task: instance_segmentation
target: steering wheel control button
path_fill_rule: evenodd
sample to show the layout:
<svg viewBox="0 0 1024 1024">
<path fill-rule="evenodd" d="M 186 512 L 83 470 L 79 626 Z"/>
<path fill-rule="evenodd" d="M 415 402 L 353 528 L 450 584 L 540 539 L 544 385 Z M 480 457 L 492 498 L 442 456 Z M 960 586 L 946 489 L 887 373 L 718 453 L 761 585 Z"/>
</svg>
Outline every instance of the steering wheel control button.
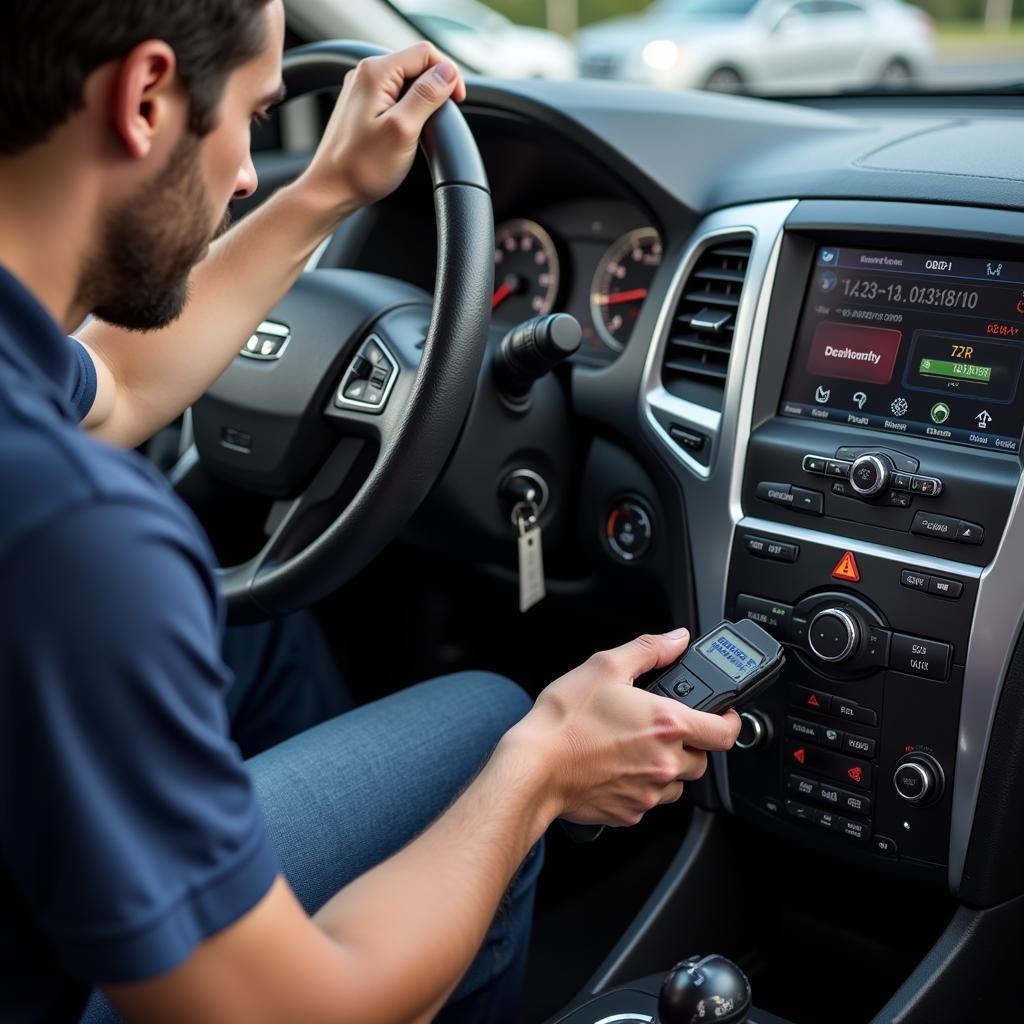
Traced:
<svg viewBox="0 0 1024 1024">
<path fill-rule="evenodd" d="M 903 569 L 901 572 L 901 577 L 900 581 L 902 586 L 911 589 L 928 592 L 931 581 L 931 577 L 926 574 L 922 574 L 910 569 Z"/>
<path fill-rule="evenodd" d="M 950 541 L 955 541 L 959 539 L 957 535 L 962 522 L 956 518 L 919 511 L 915 516 L 909 532 L 916 535 L 930 537 Z"/>
<path fill-rule="evenodd" d="M 947 677 L 952 654 L 952 647 L 947 643 L 897 633 L 893 635 L 890 666 L 893 670 L 938 681 L 944 681 Z"/>
<path fill-rule="evenodd" d="M 854 462 L 850 471 L 850 482 L 854 491 L 861 497 L 873 497 L 887 488 L 892 471 L 892 463 L 882 455 L 870 454 L 861 456 Z"/>
<path fill-rule="evenodd" d="M 275 360 L 281 357 L 290 339 L 291 331 L 287 326 L 271 321 L 263 321 L 240 351 L 240 355 L 248 358 L 260 360 Z"/>
<path fill-rule="evenodd" d="M 653 541 L 653 528 L 651 514 L 643 504 L 634 500 L 626 500 L 618 503 L 610 512 L 606 522 L 605 535 L 608 546 L 614 556 L 622 562 L 631 563 L 642 559 L 650 549 Z"/>
<path fill-rule="evenodd" d="M 847 720 L 875 727 L 878 722 L 877 714 L 874 710 L 860 706 L 854 702 L 838 697 L 832 697 L 831 713 L 836 716 Z"/>
<path fill-rule="evenodd" d="M 749 595 L 739 595 L 736 600 L 736 617 L 750 619 L 778 638 L 786 638 L 793 613 L 793 606 Z"/>
<path fill-rule="evenodd" d="M 817 613 L 811 620 L 808 632 L 808 645 L 812 654 L 820 660 L 829 663 L 838 663 L 848 660 L 854 655 L 860 640 L 860 627 L 852 615 L 844 610 L 837 608 L 827 608 Z"/>
<path fill-rule="evenodd" d="M 819 516 L 823 514 L 823 505 L 824 497 L 822 492 L 795 487 L 791 487 L 790 494 L 794 509 L 805 513 Z"/>
<path fill-rule="evenodd" d="M 346 372 L 335 399 L 335 405 L 341 407 L 356 407 L 369 412 L 379 412 L 386 401 L 398 372 L 398 365 L 380 338 L 374 334 L 364 342 Z"/>
<path fill-rule="evenodd" d="M 745 549 L 754 556 L 789 563 L 795 563 L 799 556 L 799 545 L 774 540 L 758 536 L 747 535 L 744 540 Z"/>
<path fill-rule="evenodd" d="M 958 542 L 979 545 L 983 543 L 984 537 L 984 529 L 980 525 L 966 521 L 960 521 L 957 527 L 955 539 Z"/>
<path fill-rule="evenodd" d="M 827 471 L 828 459 L 821 456 L 816 456 L 808 454 L 804 456 L 802 464 L 804 472 L 820 475 L 825 475 Z"/>
<path fill-rule="evenodd" d="M 959 581 L 934 576 L 929 579 L 928 593 L 950 599 L 958 599 L 961 595 L 963 591 L 963 583 Z"/>
<path fill-rule="evenodd" d="M 756 489 L 756 496 L 760 499 L 779 505 L 792 506 L 793 500 L 791 484 L 770 482 L 760 482 Z"/>
</svg>

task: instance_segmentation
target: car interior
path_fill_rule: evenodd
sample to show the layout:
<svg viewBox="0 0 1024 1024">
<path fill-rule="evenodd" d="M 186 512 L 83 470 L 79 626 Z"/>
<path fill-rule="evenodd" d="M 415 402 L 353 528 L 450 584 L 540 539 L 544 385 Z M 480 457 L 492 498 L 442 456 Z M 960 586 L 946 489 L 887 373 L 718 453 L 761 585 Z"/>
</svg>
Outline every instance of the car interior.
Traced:
<svg viewBox="0 0 1024 1024">
<path fill-rule="evenodd" d="M 434 125 L 412 174 L 390 198 L 348 219 L 184 423 L 169 452 L 166 434 L 150 447 L 213 539 L 235 621 L 312 605 L 357 700 L 367 703 L 425 678 L 465 668 L 497 670 L 534 694 L 596 650 L 685 624 L 696 638 L 723 620 L 752 620 L 785 645 L 782 677 L 743 708 L 741 738 L 678 803 L 586 843 L 549 830 L 521 1021 L 690 1021 L 658 997 L 668 970 L 688 957 L 719 954 L 750 978 L 753 1024 L 913 1024 L 1021 1017 L 1012 975 L 1024 942 L 1024 505 L 1020 441 L 1024 425 L 1024 134 L 1019 90 L 762 99 L 591 82 L 497 81 L 468 74 L 468 100 Z M 345 73 L 370 46 L 325 42 L 301 19 L 292 19 L 285 64 L 291 100 L 254 137 L 261 188 L 238 216 L 302 171 Z M 544 598 L 520 611 L 523 524 L 542 540 Z M 712 1020 L 744 1020 L 728 1002 Z"/>
</svg>

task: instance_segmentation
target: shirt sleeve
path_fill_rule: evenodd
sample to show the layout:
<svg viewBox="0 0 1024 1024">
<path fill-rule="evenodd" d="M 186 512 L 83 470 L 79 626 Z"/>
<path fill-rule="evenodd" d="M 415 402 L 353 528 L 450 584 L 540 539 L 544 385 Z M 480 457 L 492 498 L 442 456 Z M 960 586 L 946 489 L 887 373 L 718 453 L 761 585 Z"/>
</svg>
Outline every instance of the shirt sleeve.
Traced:
<svg viewBox="0 0 1024 1024">
<path fill-rule="evenodd" d="M 97 375 L 94 362 L 85 347 L 76 338 L 69 338 L 75 355 L 74 372 L 69 393 L 69 401 L 79 422 L 83 421 L 88 414 L 94 403 L 97 391 Z"/>
<path fill-rule="evenodd" d="M 223 696 L 230 674 L 220 659 L 216 596 L 211 575 L 172 517 L 127 505 L 100 505 L 70 515 L 36 534 L 0 571 L 0 594 L 18 594 L 8 605 L 0 642 L 5 692 L 0 705 L 0 859 L 23 898 L 36 925 L 68 973 L 94 985 L 139 980 L 165 972 L 183 961 L 201 941 L 237 920 L 261 900 L 279 872 L 246 769 L 229 737 Z"/>
</svg>

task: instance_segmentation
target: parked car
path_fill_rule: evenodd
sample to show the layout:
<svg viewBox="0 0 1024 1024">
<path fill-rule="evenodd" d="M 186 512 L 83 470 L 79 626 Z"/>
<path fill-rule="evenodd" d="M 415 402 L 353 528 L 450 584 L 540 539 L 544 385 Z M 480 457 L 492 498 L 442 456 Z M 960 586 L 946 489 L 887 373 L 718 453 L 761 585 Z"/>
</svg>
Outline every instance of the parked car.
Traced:
<svg viewBox="0 0 1024 1024">
<path fill-rule="evenodd" d="M 477 0 L 398 0 L 396 6 L 426 35 L 476 71 L 502 78 L 568 79 L 577 77 L 577 64 L 574 48 L 568 40 L 554 32 L 515 24 L 501 14 Z"/>
<path fill-rule="evenodd" d="M 582 76 L 633 81 L 665 88 L 704 88 L 722 91 L 748 91 L 757 94 L 844 89 L 881 83 L 904 84 L 923 79 L 933 60 L 933 26 L 928 14 L 897 0 L 661 0 L 639 16 L 616 18 L 593 25 L 577 34 L 577 44 Z"/>
</svg>

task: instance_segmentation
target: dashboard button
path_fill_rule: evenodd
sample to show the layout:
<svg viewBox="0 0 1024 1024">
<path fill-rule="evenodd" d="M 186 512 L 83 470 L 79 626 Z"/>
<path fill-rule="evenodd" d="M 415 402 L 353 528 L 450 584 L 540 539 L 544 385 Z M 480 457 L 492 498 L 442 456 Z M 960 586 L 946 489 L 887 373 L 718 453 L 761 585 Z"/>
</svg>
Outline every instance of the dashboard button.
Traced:
<svg viewBox="0 0 1024 1024">
<path fill-rule="evenodd" d="M 850 838 L 860 841 L 864 841 L 869 837 L 870 831 L 867 823 L 844 818 L 841 821 L 841 826 L 840 830 L 842 834 Z"/>
<path fill-rule="evenodd" d="M 793 688 L 791 699 L 792 703 L 805 709 L 825 714 L 829 714 L 832 696 L 821 691 L 798 686 Z"/>
<path fill-rule="evenodd" d="M 787 735 L 799 740 L 807 740 L 827 747 L 840 748 L 843 743 L 843 735 L 840 731 L 829 725 L 807 721 L 793 717 L 788 717 L 786 723 Z"/>
<path fill-rule="evenodd" d="M 785 803 L 787 813 L 799 820 L 812 823 L 816 823 L 819 813 L 815 809 L 788 799 Z"/>
<path fill-rule="evenodd" d="M 760 625 L 769 632 L 782 637 L 786 637 L 793 611 L 793 606 L 749 595 L 739 595 L 736 600 L 736 611 L 738 616 L 750 619 Z"/>
<path fill-rule="evenodd" d="M 940 681 L 945 680 L 947 676 L 952 652 L 952 646 L 943 642 L 894 633 L 892 643 L 890 665 L 892 669 L 909 674 Z"/>
<path fill-rule="evenodd" d="M 862 707 L 854 702 L 838 697 L 832 697 L 831 714 L 844 719 L 872 726 L 877 726 L 877 715 L 874 710 Z"/>
<path fill-rule="evenodd" d="M 914 534 L 952 541 L 958 540 L 958 532 L 962 524 L 960 520 L 948 516 L 931 514 L 923 511 L 917 511 L 909 532 Z"/>
<path fill-rule="evenodd" d="M 825 457 L 809 455 L 805 455 L 803 462 L 803 468 L 805 472 L 816 474 L 826 474 L 828 461 Z"/>
<path fill-rule="evenodd" d="M 804 797 L 809 798 L 817 798 L 819 786 L 816 782 L 796 775 L 790 775 L 787 780 L 787 789 Z"/>
<path fill-rule="evenodd" d="M 912 476 L 910 474 L 895 472 L 891 479 L 891 485 L 894 490 L 909 492 L 911 489 Z"/>
<path fill-rule="evenodd" d="M 929 594 L 936 595 L 952 599 L 956 599 L 961 596 L 963 589 L 963 584 L 959 581 L 938 577 L 931 577 L 928 589 Z"/>
<path fill-rule="evenodd" d="M 839 806 L 846 810 L 846 811 L 867 816 L 871 814 L 871 798 L 856 793 L 844 790 L 840 790 L 840 799 Z"/>
<path fill-rule="evenodd" d="M 841 830 L 845 819 L 838 815 L 830 811 L 820 811 L 818 814 L 817 825 L 828 830 L 839 831 Z"/>
<path fill-rule="evenodd" d="M 888 493 L 883 500 L 882 504 L 892 507 L 905 508 L 909 508 L 912 502 L 912 496 L 907 493 L 893 490 Z"/>
<path fill-rule="evenodd" d="M 792 506 L 793 500 L 791 484 L 770 482 L 760 482 L 756 489 L 756 496 L 761 499 L 779 505 Z"/>
<path fill-rule="evenodd" d="M 898 852 L 897 844 L 894 840 L 888 837 L 880 835 L 875 835 L 873 839 L 872 844 L 876 852 L 888 857 L 895 857 Z"/>
<path fill-rule="evenodd" d="M 826 472 L 828 476 L 848 478 L 851 465 L 851 463 L 837 460 L 828 460 Z"/>
<path fill-rule="evenodd" d="M 749 535 L 744 538 L 744 544 L 747 551 L 756 556 L 789 563 L 797 562 L 799 554 L 799 546 L 758 536 Z"/>
<path fill-rule="evenodd" d="M 851 497 L 852 495 L 850 486 L 847 481 L 839 480 L 834 480 L 831 486 L 832 493 L 838 496 L 847 497 Z"/>
<path fill-rule="evenodd" d="M 813 515 L 823 515 L 823 496 L 822 492 L 795 487 L 791 487 L 791 497 L 794 509 Z"/>
<path fill-rule="evenodd" d="M 984 530 L 982 526 L 968 521 L 961 520 L 958 525 L 955 537 L 956 541 L 961 543 L 976 544 L 980 545 L 984 539 Z"/>
<path fill-rule="evenodd" d="M 941 483 L 938 479 L 929 477 L 913 476 L 911 479 L 911 489 L 912 493 L 928 496 L 936 496 L 940 493 L 942 488 Z"/>
<path fill-rule="evenodd" d="M 870 791 L 872 783 L 873 767 L 870 763 L 855 759 L 827 750 L 792 740 L 786 740 L 784 747 L 784 762 L 789 770 L 798 772 L 802 770 L 811 775 L 820 775 L 845 787 L 855 787 Z"/>
<path fill-rule="evenodd" d="M 931 576 L 908 569 L 901 570 L 901 585 L 908 588 L 928 592 L 931 581 Z"/>
<path fill-rule="evenodd" d="M 869 759 L 874 757 L 876 748 L 876 741 L 872 738 L 851 734 L 843 734 L 843 751 L 848 754 Z"/>
<path fill-rule="evenodd" d="M 694 452 L 701 452 L 707 444 L 707 437 L 703 434 L 672 423 L 669 427 L 669 433 L 673 440 L 683 447 Z"/>
</svg>

